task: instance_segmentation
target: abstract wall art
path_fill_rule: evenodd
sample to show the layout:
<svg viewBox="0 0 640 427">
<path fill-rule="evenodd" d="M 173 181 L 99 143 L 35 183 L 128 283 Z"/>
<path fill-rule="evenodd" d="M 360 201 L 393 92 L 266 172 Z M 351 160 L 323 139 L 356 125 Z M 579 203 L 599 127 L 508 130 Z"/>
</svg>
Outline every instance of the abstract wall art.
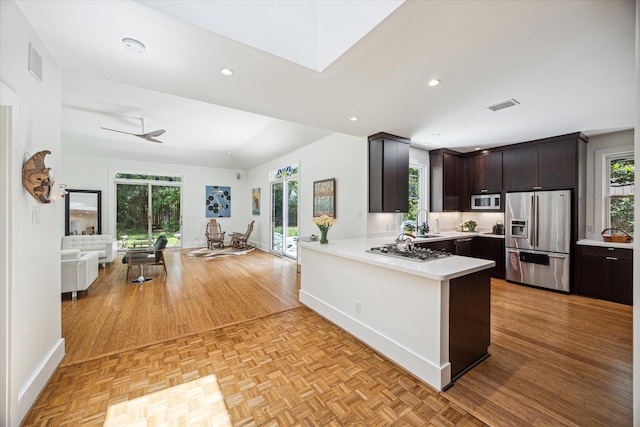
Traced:
<svg viewBox="0 0 640 427">
<path fill-rule="evenodd" d="M 251 193 L 252 201 L 252 214 L 255 215 L 260 215 L 260 189 L 258 186 L 257 188 L 253 188 Z"/>
<path fill-rule="evenodd" d="M 231 217 L 231 188 L 227 186 L 206 186 L 206 218 Z"/>
</svg>

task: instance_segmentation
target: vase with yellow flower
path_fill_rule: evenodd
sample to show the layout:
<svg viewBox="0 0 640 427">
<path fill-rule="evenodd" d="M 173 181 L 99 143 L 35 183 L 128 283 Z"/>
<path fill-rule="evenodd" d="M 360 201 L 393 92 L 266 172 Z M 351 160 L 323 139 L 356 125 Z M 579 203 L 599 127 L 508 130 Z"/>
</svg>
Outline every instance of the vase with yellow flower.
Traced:
<svg viewBox="0 0 640 427">
<path fill-rule="evenodd" d="M 327 237 L 327 233 L 330 228 L 336 223 L 336 220 L 326 215 L 321 215 L 323 216 L 313 218 L 312 221 L 317 225 L 321 232 L 320 241 L 321 244 L 325 244 L 328 243 Z"/>
</svg>

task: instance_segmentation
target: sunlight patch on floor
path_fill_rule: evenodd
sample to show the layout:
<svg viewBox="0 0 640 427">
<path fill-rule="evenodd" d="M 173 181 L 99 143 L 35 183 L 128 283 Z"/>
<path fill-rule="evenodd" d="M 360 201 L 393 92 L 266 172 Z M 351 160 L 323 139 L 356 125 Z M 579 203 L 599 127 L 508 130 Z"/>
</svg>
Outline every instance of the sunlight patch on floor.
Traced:
<svg viewBox="0 0 640 427">
<path fill-rule="evenodd" d="M 105 427 L 124 426 L 152 426 L 175 425 L 189 425 L 225 427 L 232 426 L 231 417 L 227 410 L 223 395 L 220 389 L 216 376 L 212 374 L 183 384 L 178 385 L 131 400 L 109 406 L 104 424 Z"/>
</svg>

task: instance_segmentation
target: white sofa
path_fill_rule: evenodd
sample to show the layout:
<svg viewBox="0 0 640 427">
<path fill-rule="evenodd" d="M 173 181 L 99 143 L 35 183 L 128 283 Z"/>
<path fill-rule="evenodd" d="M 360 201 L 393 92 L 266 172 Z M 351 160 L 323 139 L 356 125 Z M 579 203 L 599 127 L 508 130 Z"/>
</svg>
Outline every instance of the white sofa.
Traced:
<svg viewBox="0 0 640 427">
<path fill-rule="evenodd" d="M 62 249 L 79 249 L 83 255 L 89 252 L 96 252 L 98 255 L 98 262 L 101 264 L 111 263 L 115 258 L 117 254 L 117 241 L 109 235 L 71 235 L 62 237 Z"/>
<path fill-rule="evenodd" d="M 90 251 L 84 254 L 78 249 L 63 249 L 61 252 L 61 293 L 72 292 L 72 299 L 76 299 L 78 291 L 86 291 L 98 277 L 98 251 Z"/>
</svg>

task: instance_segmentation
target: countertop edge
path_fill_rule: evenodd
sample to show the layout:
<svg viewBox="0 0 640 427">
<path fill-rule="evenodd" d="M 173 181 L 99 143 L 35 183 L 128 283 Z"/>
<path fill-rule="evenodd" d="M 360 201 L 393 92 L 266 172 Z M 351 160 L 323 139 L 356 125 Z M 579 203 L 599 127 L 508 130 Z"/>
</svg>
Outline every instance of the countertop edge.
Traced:
<svg viewBox="0 0 640 427">
<path fill-rule="evenodd" d="M 586 246 L 611 247 L 634 250 L 634 242 L 630 243 L 626 243 L 606 242 L 604 240 L 592 239 L 581 239 L 576 242 L 577 245 Z"/>
<path fill-rule="evenodd" d="M 365 252 L 363 247 L 361 251 L 339 245 L 346 241 L 336 240 L 326 245 L 321 245 L 317 242 L 305 243 L 301 245 L 303 248 L 322 253 L 393 270 L 426 278 L 439 281 L 444 281 L 449 280 L 494 267 L 497 264 L 493 261 L 456 255 L 449 257 L 431 261 L 419 262 L 378 255 Z M 442 273 L 426 271 L 419 269 L 424 266 L 429 267 L 435 267 L 439 270 L 446 270 Z M 366 247 L 367 240 L 363 239 L 362 244 Z M 455 266 L 451 265 L 455 262 Z"/>
</svg>

